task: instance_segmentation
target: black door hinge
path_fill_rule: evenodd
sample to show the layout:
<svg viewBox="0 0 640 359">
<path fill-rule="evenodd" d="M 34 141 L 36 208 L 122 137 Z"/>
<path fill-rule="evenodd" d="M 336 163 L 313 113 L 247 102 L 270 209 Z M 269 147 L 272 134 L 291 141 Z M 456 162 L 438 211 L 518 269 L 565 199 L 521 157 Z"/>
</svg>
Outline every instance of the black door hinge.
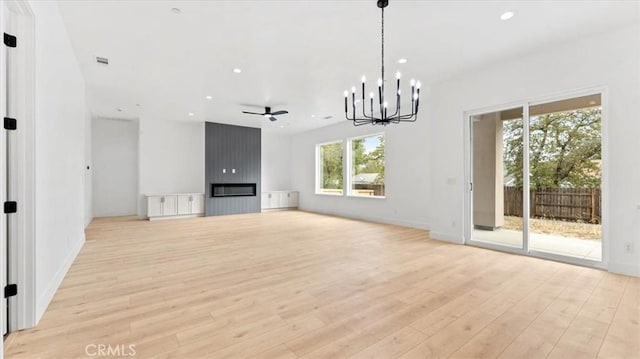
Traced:
<svg viewBox="0 0 640 359">
<path fill-rule="evenodd" d="M 4 287 L 4 298 L 8 298 L 17 295 L 18 291 L 18 288 L 16 284 L 11 284 Z"/>
<path fill-rule="evenodd" d="M 4 44 L 9 47 L 15 48 L 17 45 L 17 40 L 16 36 L 11 35 L 6 33 L 4 33 Z"/>
<path fill-rule="evenodd" d="M 4 117 L 4 129 L 7 130 L 16 130 L 17 128 L 17 120 L 13 118 L 8 117 Z"/>
<path fill-rule="evenodd" d="M 13 201 L 6 201 L 8 202 L 4 202 L 4 213 L 7 214 L 12 213 L 16 213 L 17 211 L 17 202 Z"/>
</svg>

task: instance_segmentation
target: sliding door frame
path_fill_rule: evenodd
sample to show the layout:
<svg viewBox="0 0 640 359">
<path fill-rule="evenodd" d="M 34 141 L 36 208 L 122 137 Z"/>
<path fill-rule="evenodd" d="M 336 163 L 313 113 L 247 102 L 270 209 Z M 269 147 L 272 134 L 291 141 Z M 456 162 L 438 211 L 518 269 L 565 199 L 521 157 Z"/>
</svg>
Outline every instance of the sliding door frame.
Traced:
<svg viewBox="0 0 640 359">
<path fill-rule="evenodd" d="M 608 90 L 606 86 L 595 86 L 587 88 L 563 92 L 528 100 L 481 108 L 464 112 L 463 118 L 464 138 L 464 165 L 465 183 L 464 206 L 464 244 L 485 248 L 572 264 L 602 269 L 608 269 L 609 247 L 609 152 L 608 133 L 609 121 Z M 530 186 L 529 179 L 530 175 L 529 150 L 529 131 L 530 123 L 529 108 L 536 105 L 590 95 L 597 95 L 601 95 L 602 121 L 602 131 L 601 135 L 602 153 L 601 183 L 602 195 L 601 216 L 602 220 L 601 255 L 601 261 L 596 261 L 554 254 L 530 249 L 529 243 L 530 195 L 527 189 L 523 194 L 523 239 L 522 248 L 517 248 L 482 242 L 473 241 L 473 193 L 472 189 L 473 175 L 473 116 L 522 107 L 523 111 L 523 188 L 528 189 Z"/>
</svg>

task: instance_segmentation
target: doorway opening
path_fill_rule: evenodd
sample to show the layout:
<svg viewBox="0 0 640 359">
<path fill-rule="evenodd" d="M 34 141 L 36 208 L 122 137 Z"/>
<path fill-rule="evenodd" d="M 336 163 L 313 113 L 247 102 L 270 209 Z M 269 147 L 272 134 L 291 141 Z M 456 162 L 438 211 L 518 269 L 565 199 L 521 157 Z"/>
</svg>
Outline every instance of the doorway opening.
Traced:
<svg viewBox="0 0 640 359">
<path fill-rule="evenodd" d="M 493 111 L 478 112 L 468 115 L 470 149 L 469 157 L 470 167 L 469 220 L 467 235 L 471 244 L 602 268 L 603 256 L 603 201 L 602 180 L 603 176 L 602 93 L 593 93 L 573 97 L 529 103 Z"/>
</svg>

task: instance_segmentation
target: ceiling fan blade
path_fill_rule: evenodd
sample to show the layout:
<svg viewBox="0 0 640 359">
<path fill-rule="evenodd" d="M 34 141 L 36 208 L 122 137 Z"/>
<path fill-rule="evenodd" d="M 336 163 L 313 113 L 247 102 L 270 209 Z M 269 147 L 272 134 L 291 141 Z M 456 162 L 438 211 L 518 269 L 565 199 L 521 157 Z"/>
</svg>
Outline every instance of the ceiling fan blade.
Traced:
<svg viewBox="0 0 640 359">
<path fill-rule="evenodd" d="M 270 119 L 268 120 L 272 121 L 272 122 L 277 120 L 277 118 L 272 116 L 268 118 Z"/>
<path fill-rule="evenodd" d="M 281 111 L 277 111 L 270 114 L 272 115 L 279 115 L 288 114 L 288 111 L 284 110 L 279 110 Z"/>
<path fill-rule="evenodd" d="M 264 113 L 258 113 L 254 112 L 242 111 L 242 113 L 249 114 L 260 115 L 264 115 Z"/>
</svg>

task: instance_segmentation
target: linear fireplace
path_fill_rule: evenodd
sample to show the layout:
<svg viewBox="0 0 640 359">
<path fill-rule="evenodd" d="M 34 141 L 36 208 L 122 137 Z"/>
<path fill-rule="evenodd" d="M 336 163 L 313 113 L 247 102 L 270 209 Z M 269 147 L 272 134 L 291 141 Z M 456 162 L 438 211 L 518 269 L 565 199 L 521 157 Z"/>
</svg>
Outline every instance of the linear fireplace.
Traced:
<svg viewBox="0 0 640 359">
<path fill-rule="evenodd" d="M 211 191 L 212 197 L 229 197 L 252 196 L 256 196 L 256 183 L 211 183 Z"/>
</svg>

